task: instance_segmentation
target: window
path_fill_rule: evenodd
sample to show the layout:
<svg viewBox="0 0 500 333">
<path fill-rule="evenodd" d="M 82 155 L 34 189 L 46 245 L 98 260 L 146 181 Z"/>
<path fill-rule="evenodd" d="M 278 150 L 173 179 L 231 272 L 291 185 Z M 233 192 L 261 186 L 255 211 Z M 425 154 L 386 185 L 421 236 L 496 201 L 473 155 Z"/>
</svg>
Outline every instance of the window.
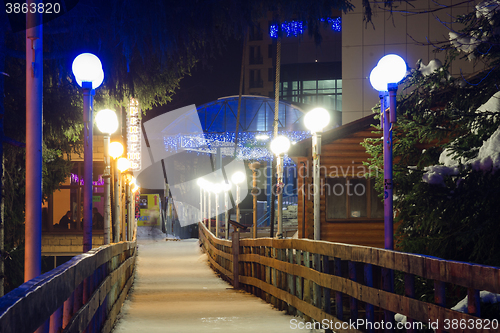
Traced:
<svg viewBox="0 0 500 333">
<path fill-rule="evenodd" d="M 282 99 L 291 102 L 310 104 L 316 104 L 330 110 L 342 111 L 342 80 L 338 79 L 333 79 L 329 80 L 294 81 L 280 82 L 280 95 Z"/>
<path fill-rule="evenodd" d="M 383 204 L 374 187 L 375 180 L 364 178 L 347 178 L 339 177 L 337 178 L 328 178 L 324 187 L 324 191 L 326 198 L 326 216 L 327 220 L 331 220 L 382 219 L 384 212 Z"/>
<path fill-rule="evenodd" d="M 263 81 L 261 77 L 261 73 L 260 69 L 258 70 L 250 70 L 249 85 L 250 88 L 262 88 L 263 86 Z"/>
</svg>

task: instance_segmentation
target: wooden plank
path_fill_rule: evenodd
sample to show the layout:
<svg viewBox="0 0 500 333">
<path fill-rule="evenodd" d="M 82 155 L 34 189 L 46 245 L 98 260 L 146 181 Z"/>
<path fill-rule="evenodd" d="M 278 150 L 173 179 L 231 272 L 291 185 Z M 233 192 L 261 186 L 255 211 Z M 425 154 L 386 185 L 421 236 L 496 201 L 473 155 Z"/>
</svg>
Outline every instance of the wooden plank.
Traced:
<svg viewBox="0 0 500 333">
<path fill-rule="evenodd" d="M 255 285 L 259 288 L 272 295 L 277 298 L 284 300 L 286 302 L 291 304 L 301 312 L 319 322 L 321 322 L 325 319 L 332 322 L 332 326 L 336 327 L 335 323 L 340 327 L 334 331 L 339 332 L 361 333 L 362 332 L 355 329 L 343 329 L 342 326 L 349 327 L 349 324 L 338 320 L 337 318 L 317 308 L 313 305 L 301 300 L 297 297 L 275 287 L 260 280 L 249 277 L 241 277 L 243 283 Z"/>
<path fill-rule="evenodd" d="M 270 238 L 261 238 L 256 240 L 250 239 L 245 239 L 241 240 L 241 244 L 245 246 L 275 246 L 275 248 L 291 248 L 307 252 L 339 258 L 342 260 L 350 260 L 379 266 L 386 268 L 420 276 L 424 278 L 435 280 L 437 279 L 447 283 L 453 283 L 468 288 L 487 290 L 496 293 L 500 293 L 500 270 L 495 267 L 485 266 L 466 263 L 447 261 L 442 259 L 375 248 L 322 241 L 315 241 L 307 239 L 296 239 L 283 241 Z"/>
</svg>

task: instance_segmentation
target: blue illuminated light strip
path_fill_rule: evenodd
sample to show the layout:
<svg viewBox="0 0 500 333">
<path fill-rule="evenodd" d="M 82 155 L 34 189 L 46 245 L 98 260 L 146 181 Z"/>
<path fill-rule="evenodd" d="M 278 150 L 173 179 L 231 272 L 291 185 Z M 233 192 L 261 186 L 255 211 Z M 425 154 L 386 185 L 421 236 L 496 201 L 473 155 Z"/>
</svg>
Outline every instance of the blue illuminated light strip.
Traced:
<svg viewBox="0 0 500 333">
<path fill-rule="evenodd" d="M 225 133 L 208 133 L 192 135 L 188 135 L 178 134 L 174 136 L 164 136 L 164 149 L 169 152 L 176 152 L 183 151 L 200 154 L 215 154 L 218 146 L 223 156 L 233 156 L 234 152 L 234 146 L 235 132 L 227 132 Z M 264 133 L 271 137 L 273 132 L 240 132 L 238 135 L 238 152 L 237 159 L 244 160 L 270 161 L 273 155 L 267 147 L 271 139 L 262 141 L 255 138 Z M 311 137 L 310 131 L 285 131 L 278 133 L 288 137 L 291 142 L 298 142 Z M 285 158 L 285 165 L 293 165 L 294 163 L 287 155 Z"/>
<path fill-rule="evenodd" d="M 304 26 L 303 22 L 299 21 L 292 21 L 290 22 L 285 22 L 281 24 L 281 28 L 284 33 L 287 37 L 294 36 L 298 36 L 299 34 L 303 34 Z M 336 17 L 338 18 L 333 18 L 321 19 L 322 22 L 326 21 L 330 24 L 333 31 L 340 32 L 341 30 L 341 17 Z M 270 26 L 269 34 L 271 38 L 278 38 L 278 27 L 277 23 Z"/>
</svg>

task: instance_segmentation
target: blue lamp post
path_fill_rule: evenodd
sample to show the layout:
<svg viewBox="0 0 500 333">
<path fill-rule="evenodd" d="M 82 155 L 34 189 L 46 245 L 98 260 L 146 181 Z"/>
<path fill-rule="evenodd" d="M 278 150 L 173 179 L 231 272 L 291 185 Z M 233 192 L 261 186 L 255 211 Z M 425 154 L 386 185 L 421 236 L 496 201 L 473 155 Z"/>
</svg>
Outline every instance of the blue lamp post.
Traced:
<svg viewBox="0 0 500 333">
<path fill-rule="evenodd" d="M 83 88 L 83 110 L 84 132 L 84 181 L 83 224 L 83 253 L 89 251 L 92 247 L 92 181 L 93 151 L 93 96 L 96 88 L 102 84 L 104 76 L 102 65 L 98 57 L 89 53 L 82 53 L 74 59 L 72 66 L 72 71 L 79 86 Z"/>
<path fill-rule="evenodd" d="M 406 73 L 406 63 L 400 56 L 393 54 L 389 54 L 380 59 L 380 61 L 370 74 L 370 81 L 373 87 L 378 90 L 381 104 L 381 124 L 383 128 L 383 148 L 384 170 L 384 221 L 385 249 L 394 250 L 393 231 L 393 164 L 392 125 L 396 123 L 396 95 L 398 87 L 398 82 L 402 80 Z M 394 275 L 392 270 L 383 268 L 382 273 L 383 289 L 390 292 L 394 292 Z M 394 313 L 385 309 L 384 314 L 386 322 L 394 323 Z M 373 321 L 373 309 L 369 310 L 367 307 L 367 316 Z M 385 100 L 389 94 L 389 103 Z M 387 104 L 389 104 L 389 110 L 387 110 Z"/>
<path fill-rule="evenodd" d="M 407 67 L 405 61 L 399 56 L 394 54 L 390 54 L 383 57 L 372 71 L 370 75 L 370 81 L 373 87 L 378 90 L 381 103 L 381 122 L 383 129 L 383 145 L 384 167 L 384 219 L 385 241 L 385 249 L 394 250 L 393 231 L 393 188 L 392 177 L 393 179 L 392 124 L 396 124 L 396 95 L 398 87 L 398 82 L 402 80 L 406 73 Z M 387 110 L 387 100 L 386 102 L 387 91 L 389 96 L 389 110 Z"/>
</svg>

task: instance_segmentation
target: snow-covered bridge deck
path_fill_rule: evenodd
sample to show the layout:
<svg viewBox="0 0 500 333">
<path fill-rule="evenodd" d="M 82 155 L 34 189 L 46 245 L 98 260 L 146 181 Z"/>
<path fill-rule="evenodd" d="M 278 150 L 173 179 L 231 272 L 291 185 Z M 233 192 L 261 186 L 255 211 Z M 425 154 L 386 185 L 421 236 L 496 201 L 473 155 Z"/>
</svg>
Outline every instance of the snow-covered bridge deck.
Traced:
<svg viewBox="0 0 500 333">
<path fill-rule="evenodd" d="M 139 245 L 135 281 L 127 300 L 123 305 L 121 317 L 114 328 L 113 333 L 138 332 L 239 332 L 292 332 L 291 320 L 299 321 L 300 319 L 284 314 L 262 300 L 246 292 L 234 290 L 231 285 L 219 278 L 209 266 L 206 255 L 202 253 L 197 239 L 177 241 L 166 241 L 162 238 L 155 240 L 138 240 Z"/>
</svg>

